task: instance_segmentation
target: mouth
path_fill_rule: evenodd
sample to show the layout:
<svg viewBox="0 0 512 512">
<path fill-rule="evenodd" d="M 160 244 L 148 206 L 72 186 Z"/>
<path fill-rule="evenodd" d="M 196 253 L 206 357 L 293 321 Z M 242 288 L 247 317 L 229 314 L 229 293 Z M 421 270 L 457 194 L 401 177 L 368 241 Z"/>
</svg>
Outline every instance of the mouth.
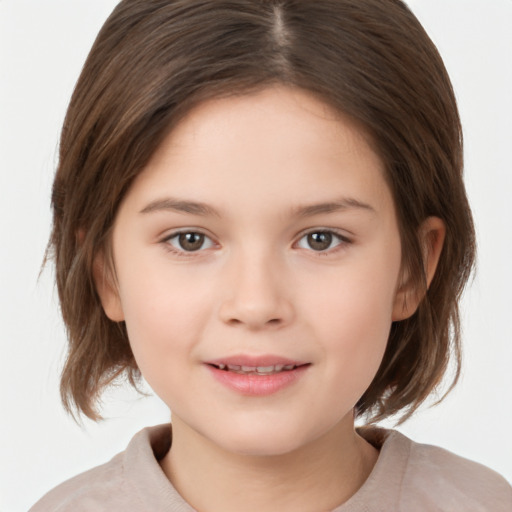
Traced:
<svg viewBox="0 0 512 512">
<path fill-rule="evenodd" d="M 253 357 L 245 355 L 239 355 L 207 362 L 206 364 L 215 380 L 232 391 L 245 396 L 264 396 L 273 394 L 285 389 L 302 379 L 311 365 L 309 362 L 305 363 L 275 356 L 263 356 Z"/>
<path fill-rule="evenodd" d="M 209 364 L 219 370 L 244 375 L 254 375 L 267 376 L 277 374 L 283 372 L 290 372 L 302 366 L 306 366 L 308 364 L 280 364 L 261 366 L 251 366 L 245 365 L 225 364 L 221 363 L 217 364 Z"/>
</svg>

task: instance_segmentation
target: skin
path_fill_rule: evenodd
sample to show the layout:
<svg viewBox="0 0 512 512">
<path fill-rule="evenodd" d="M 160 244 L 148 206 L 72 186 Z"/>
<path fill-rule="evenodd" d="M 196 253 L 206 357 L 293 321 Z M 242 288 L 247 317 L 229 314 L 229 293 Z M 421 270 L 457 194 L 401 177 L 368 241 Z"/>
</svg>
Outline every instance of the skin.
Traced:
<svg viewBox="0 0 512 512">
<path fill-rule="evenodd" d="M 354 431 L 353 407 L 376 374 L 384 353 L 391 324 L 412 314 L 420 298 L 401 272 L 401 246 L 393 200 L 385 180 L 383 165 L 359 127 L 304 91 L 275 86 L 251 95 L 213 100 L 198 106 L 171 132 L 124 198 L 116 219 L 112 238 L 116 280 L 111 279 L 99 256 L 96 281 L 105 312 L 113 321 L 125 321 L 135 358 L 146 380 L 172 411 L 174 445 L 160 465 L 182 496 L 195 508 L 202 511 L 302 510 L 307 511 L 329 510 L 346 501 L 367 480 L 379 453 Z M 273 354 L 309 364 L 293 384 L 267 396 L 245 396 L 216 381 L 205 362 L 235 354 L 255 356 Z M 428 218 L 422 227 L 428 281 L 433 277 L 445 230 L 440 219 Z M 175 231 L 205 234 L 204 243 L 198 250 L 186 251 Z M 333 232 L 327 247 L 312 244 L 306 233 Z M 202 210 L 183 202 L 205 203 Z"/>
</svg>

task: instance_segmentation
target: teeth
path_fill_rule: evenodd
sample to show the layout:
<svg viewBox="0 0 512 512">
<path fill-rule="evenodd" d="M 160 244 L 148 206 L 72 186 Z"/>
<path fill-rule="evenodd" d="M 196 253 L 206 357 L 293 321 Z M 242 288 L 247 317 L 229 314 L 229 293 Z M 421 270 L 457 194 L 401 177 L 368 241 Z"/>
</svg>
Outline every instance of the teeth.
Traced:
<svg viewBox="0 0 512 512">
<path fill-rule="evenodd" d="M 256 370 L 259 373 L 267 373 L 277 371 L 275 366 L 268 366 L 266 367 L 257 367 Z"/>
<path fill-rule="evenodd" d="M 250 374 L 267 375 L 277 373 L 283 371 L 288 371 L 293 370 L 296 366 L 292 364 L 288 365 L 279 364 L 275 365 L 267 366 L 260 366 L 256 367 L 252 366 L 224 364 L 218 364 L 217 367 L 221 370 L 231 371 L 242 374 Z"/>
</svg>

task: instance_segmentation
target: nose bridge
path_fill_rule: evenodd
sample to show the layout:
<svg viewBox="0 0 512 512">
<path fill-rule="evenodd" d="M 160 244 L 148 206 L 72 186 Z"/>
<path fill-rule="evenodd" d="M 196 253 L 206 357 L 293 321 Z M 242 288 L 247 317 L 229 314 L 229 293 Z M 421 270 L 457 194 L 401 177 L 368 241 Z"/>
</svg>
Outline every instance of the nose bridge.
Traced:
<svg viewBox="0 0 512 512">
<path fill-rule="evenodd" d="M 270 325 L 281 326 L 290 321 L 293 314 L 293 310 L 285 283 L 285 271 L 282 261 L 274 251 L 253 244 L 235 251 L 231 258 L 225 297 L 221 309 L 221 316 L 223 321 L 233 324 L 243 324 L 252 329 Z"/>
</svg>

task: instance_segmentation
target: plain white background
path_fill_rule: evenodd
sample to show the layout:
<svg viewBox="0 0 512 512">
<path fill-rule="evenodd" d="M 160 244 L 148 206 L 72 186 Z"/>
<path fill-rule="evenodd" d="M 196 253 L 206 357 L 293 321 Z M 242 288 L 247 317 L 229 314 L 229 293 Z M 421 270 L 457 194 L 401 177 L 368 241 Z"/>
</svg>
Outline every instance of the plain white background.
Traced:
<svg viewBox="0 0 512 512">
<path fill-rule="evenodd" d="M 59 130 L 71 92 L 95 35 L 117 1 L 111 0 L 0 0 L 0 380 L 0 512 L 23 512 L 50 488 L 79 472 L 106 461 L 125 447 L 132 435 L 142 427 L 168 421 L 168 409 L 155 397 L 141 398 L 125 387 L 106 394 L 104 412 L 108 419 L 102 423 L 85 422 L 81 429 L 63 412 L 59 402 L 58 379 L 65 351 L 65 334 L 60 319 L 51 268 L 38 277 L 50 226 L 50 190 L 56 159 Z M 464 301 L 465 358 L 464 376 L 455 392 L 439 407 L 423 411 L 399 429 L 418 441 L 439 445 L 494 468 L 512 482 L 512 447 L 509 439 L 512 420 L 512 329 L 511 325 L 512 183 L 512 0 L 410 0 L 410 5 L 439 48 L 454 83 L 464 126 L 467 188 L 474 211 L 479 243 L 479 266 L 477 276 Z"/>
</svg>

